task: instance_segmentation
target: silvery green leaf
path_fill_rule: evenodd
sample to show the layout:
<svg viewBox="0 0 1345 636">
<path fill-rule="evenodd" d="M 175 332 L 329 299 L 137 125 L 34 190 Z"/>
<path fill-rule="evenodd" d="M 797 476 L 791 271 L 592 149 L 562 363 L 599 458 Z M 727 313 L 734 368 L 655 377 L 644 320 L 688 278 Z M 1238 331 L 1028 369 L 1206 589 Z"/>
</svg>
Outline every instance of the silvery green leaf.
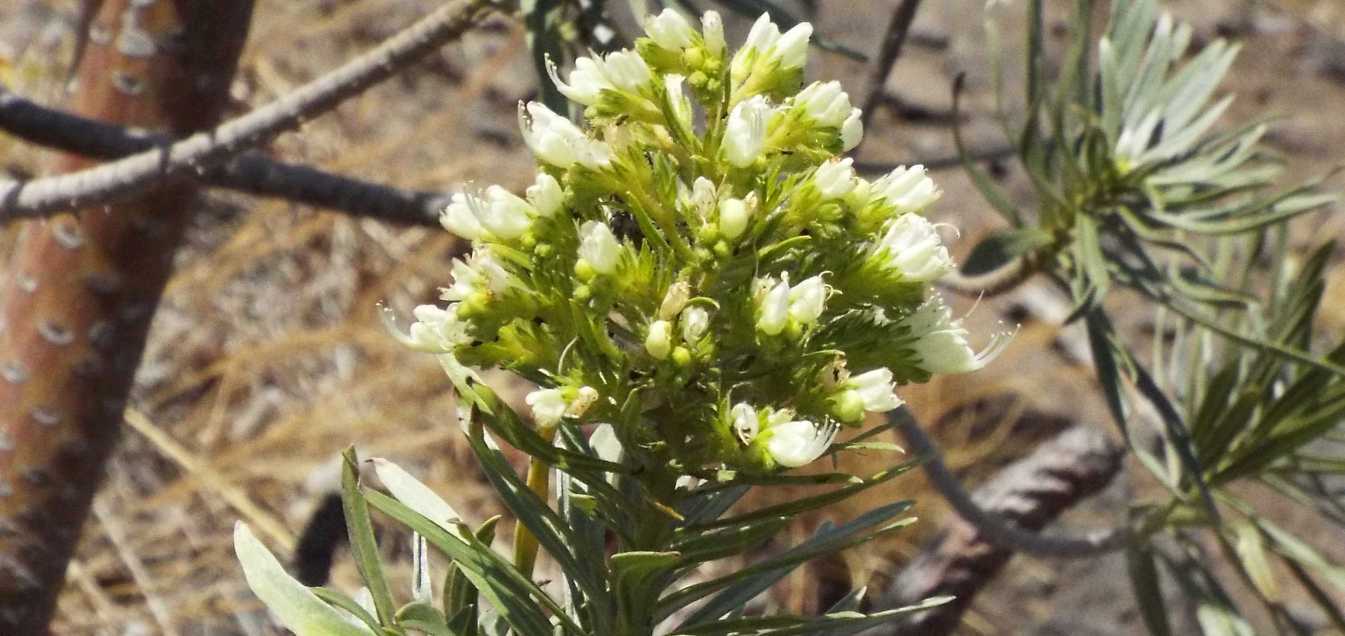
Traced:
<svg viewBox="0 0 1345 636">
<path fill-rule="evenodd" d="M 348 614 L 342 612 L 324 602 L 308 588 L 289 575 L 270 551 L 258 540 L 245 523 L 239 522 L 235 524 L 234 539 L 235 551 L 244 571 L 245 579 L 254 593 L 279 619 L 283 625 L 300 636 L 373 636 L 374 632 L 364 625 L 353 622 Z"/>
<path fill-rule="evenodd" d="M 396 499 L 452 534 L 462 535 L 461 517 L 452 507 L 425 484 L 394 463 L 382 458 L 370 459 L 381 482 Z"/>
</svg>

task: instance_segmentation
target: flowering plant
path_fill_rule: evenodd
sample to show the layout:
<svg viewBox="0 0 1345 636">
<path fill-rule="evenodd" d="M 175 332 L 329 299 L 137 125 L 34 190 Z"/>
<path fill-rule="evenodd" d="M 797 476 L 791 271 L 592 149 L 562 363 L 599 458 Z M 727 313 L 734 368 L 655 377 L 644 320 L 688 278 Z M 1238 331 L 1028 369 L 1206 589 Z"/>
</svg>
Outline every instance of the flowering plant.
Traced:
<svg viewBox="0 0 1345 636">
<path fill-rule="evenodd" d="M 919 165 L 871 181 L 860 178 L 842 154 L 858 145 L 862 132 L 859 113 L 836 81 L 801 85 L 811 27 L 804 22 L 783 33 L 766 15 L 756 22 L 742 47 L 730 55 L 719 15 L 706 12 L 699 30 L 672 10 L 648 18 L 636 48 L 577 60 L 566 78 L 552 65 L 549 73 L 562 94 L 583 107 L 585 128 L 537 102 L 519 105 L 521 133 L 540 164 L 535 181 L 521 197 L 498 186 L 456 195 L 441 217 L 446 229 L 472 242 L 473 252 L 455 265 L 441 305 L 420 306 L 403 342 L 438 357 L 458 393 L 464 430 L 489 479 L 519 522 L 512 563 L 488 548 L 494 522 L 472 530 L 444 501 L 390 463 L 376 459 L 376 472 L 392 498 L 359 483 L 353 451 L 347 458 L 346 508 L 372 610 L 325 590 L 320 598 L 291 581 L 241 526 L 238 547 L 252 586 L 295 631 L 344 628 L 350 634 L 435 626 L 431 633 L 521 633 L 650 634 L 661 622 L 681 633 L 757 633 L 789 626 L 793 633 L 849 633 L 889 619 L 902 609 L 863 615 L 854 596 L 823 617 L 741 618 L 743 605 L 801 562 L 903 527 L 904 502 L 884 507 L 739 572 L 697 583 L 684 583 L 700 564 L 746 552 L 772 536 L 790 516 L 840 499 L 901 473 L 902 465 L 866 480 L 838 474 L 784 475 L 829 453 L 879 443 L 838 442 L 838 431 L 863 427 L 865 414 L 899 407 L 897 385 L 981 368 L 1008 339 L 998 336 L 979 352 L 930 284 L 954 267 L 937 226 L 920 215 L 941 193 Z M 421 583 L 413 609 L 393 610 L 367 527 L 367 505 L 392 515 L 454 560 L 445 606 L 435 609 Z M 752 485 L 840 482 L 839 490 L 732 517 L 721 517 Z M 526 396 L 533 423 L 527 424 L 485 384 L 476 369 L 505 368 L 540 387 Z M 559 599 L 530 578 L 540 546 L 564 572 Z M 495 443 L 496 437 L 532 456 L 527 478 L 515 474 Z M 555 469 L 557 505 L 548 503 Z"/>
</svg>

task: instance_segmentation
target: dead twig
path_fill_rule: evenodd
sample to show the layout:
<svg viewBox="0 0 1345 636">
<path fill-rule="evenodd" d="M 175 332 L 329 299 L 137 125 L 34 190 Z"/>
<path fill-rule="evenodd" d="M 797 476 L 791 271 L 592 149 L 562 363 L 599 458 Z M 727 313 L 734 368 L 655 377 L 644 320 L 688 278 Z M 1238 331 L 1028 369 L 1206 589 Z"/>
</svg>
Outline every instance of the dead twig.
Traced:
<svg viewBox="0 0 1345 636">
<path fill-rule="evenodd" d="M 886 31 L 877 60 L 872 68 L 867 84 L 867 93 L 862 106 L 862 121 L 865 127 L 869 126 L 874 111 L 884 95 L 886 81 L 901 52 L 920 4 L 920 0 L 903 0 L 894 13 Z"/>
<path fill-rule="evenodd" d="M 207 171 L 199 179 L 209 185 L 259 196 L 277 198 L 354 215 L 403 224 L 437 226 L 439 212 L 447 203 L 450 193 L 404 189 L 328 172 L 313 167 L 274 160 L 257 151 L 247 151 Z M 129 129 L 42 106 L 12 92 L 0 83 L 0 130 L 31 143 L 99 159 L 117 159 L 155 148 L 162 149 L 174 143 L 172 137 L 147 131 Z"/>
<path fill-rule="evenodd" d="M 213 129 L 189 136 L 166 147 L 148 150 L 91 169 L 33 180 L 0 182 L 0 222 L 43 215 L 70 208 L 106 204 L 172 178 L 203 172 L 309 119 L 330 110 L 348 98 L 359 94 L 447 42 L 455 39 L 497 6 L 491 0 L 459 0 L 434 12 L 363 55 L 275 101 Z"/>
<path fill-rule="evenodd" d="M 966 515 L 950 520 L 937 537 L 890 583 L 878 601 L 883 608 L 908 605 L 933 596 L 955 596 L 952 602 L 913 615 L 901 625 L 900 633 L 937 635 L 953 633 L 977 593 L 989 584 L 1021 545 L 1021 540 L 1008 541 L 1002 528 L 995 528 L 1011 519 L 1015 533 L 1026 533 L 1037 539 L 1046 539 L 1029 531 L 1039 530 L 1071 507 L 1105 487 L 1121 469 L 1122 450 L 1100 433 L 1078 425 L 1037 448 L 1034 453 L 999 472 L 972 496 L 980 521 L 969 521 Z M 1103 543 L 1085 541 L 1073 555 L 1094 554 L 1123 545 L 1124 532 L 1111 532 Z M 1065 544 L 1061 539 L 1049 539 L 1055 549 Z M 986 516 L 993 516 L 996 524 L 985 525 Z"/>
</svg>

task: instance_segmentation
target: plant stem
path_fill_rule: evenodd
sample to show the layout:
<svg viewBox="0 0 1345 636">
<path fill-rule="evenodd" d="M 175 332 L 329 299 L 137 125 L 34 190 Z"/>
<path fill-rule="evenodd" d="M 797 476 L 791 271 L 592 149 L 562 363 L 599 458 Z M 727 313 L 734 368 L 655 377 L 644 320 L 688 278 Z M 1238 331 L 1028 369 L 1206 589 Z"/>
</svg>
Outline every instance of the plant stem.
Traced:
<svg viewBox="0 0 1345 636">
<path fill-rule="evenodd" d="M 516 521 L 514 543 L 514 561 L 519 570 L 526 576 L 531 577 L 535 568 L 539 545 L 537 537 L 520 521 Z M 540 458 L 531 457 L 527 477 L 528 488 L 545 502 L 549 498 L 551 466 Z M 552 442 L 556 434 L 556 427 L 540 427 L 538 432 L 548 442 Z"/>
</svg>

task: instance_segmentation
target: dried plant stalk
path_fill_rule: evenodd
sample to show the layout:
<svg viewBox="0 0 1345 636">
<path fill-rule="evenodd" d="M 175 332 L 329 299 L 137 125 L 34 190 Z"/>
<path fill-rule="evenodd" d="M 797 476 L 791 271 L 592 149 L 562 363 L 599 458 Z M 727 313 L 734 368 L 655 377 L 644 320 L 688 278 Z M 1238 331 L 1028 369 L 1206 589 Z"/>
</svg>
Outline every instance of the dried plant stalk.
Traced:
<svg viewBox="0 0 1345 636">
<path fill-rule="evenodd" d="M 106 460 L 116 440 L 127 395 L 192 202 L 193 186 L 170 182 L 124 204 L 84 209 L 23 227 L 0 293 L 0 444 L 0 634 L 43 634 Z M 215 125 L 223 108 L 251 16 L 252 1 L 210 2 L 191 0 L 105 0 L 89 3 L 87 41 L 71 87 L 70 109 L 86 117 L 178 135 Z M 69 172 L 89 167 L 90 161 L 69 154 L 58 159 L 56 170 Z"/>
</svg>

